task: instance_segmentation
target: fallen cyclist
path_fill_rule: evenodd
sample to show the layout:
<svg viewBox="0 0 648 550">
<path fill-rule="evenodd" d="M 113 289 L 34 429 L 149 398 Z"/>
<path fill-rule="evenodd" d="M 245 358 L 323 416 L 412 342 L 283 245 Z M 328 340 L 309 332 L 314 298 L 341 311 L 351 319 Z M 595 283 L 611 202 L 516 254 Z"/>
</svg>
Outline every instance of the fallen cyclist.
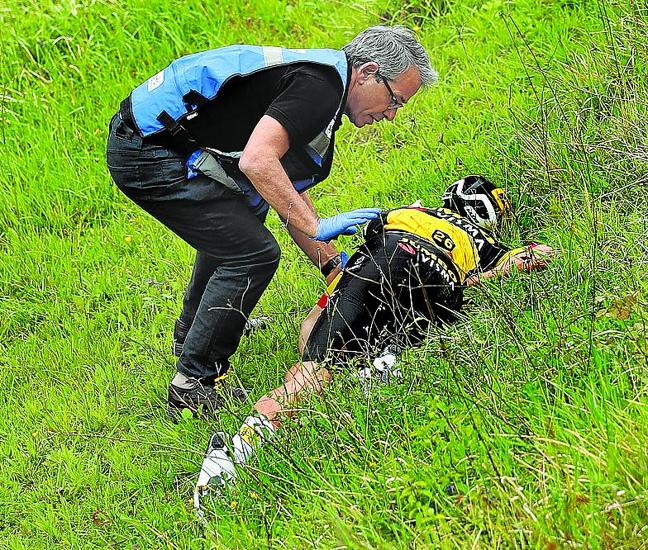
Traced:
<svg viewBox="0 0 648 550">
<path fill-rule="evenodd" d="M 421 341 L 431 323 L 441 325 L 454 321 L 463 304 L 463 289 L 495 276 L 508 274 L 511 270 L 530 271 L 544 268 L 555 253 L 549 246 L 536 244 L 511 250 L 495 239 L 493 234 L 510 214 L 511 207 L 503 189 L 498 188 L 483 176 L 469 176 L 452 184 L 443 195 L 443 208 L 429 208 L 416 204 L 383 212 L 365 228 L 365 241 L 350 258 L 344 268 L 303 322 L 298 343 L 302 359 L 287 372 L 283 384 L 258 400 L 253 411 L 229 442 L 222 431 L 212 436 L 196 487 L 195 504 L 199 509 L 201 495 L 209 483 L 221 485 L 236 477 L 236 466 L 244 465 L 264 441 L 268 440 L 280 425 L 282 415 L 289 416 L 300 397 L 313 392 L 320 393 L 331 379 L 331 372 L 342 367 L 356 367 L 363 376 L 376 376 L 384 380 L 397 373 L 395 367 L 397 351 Z"/>
</svg>

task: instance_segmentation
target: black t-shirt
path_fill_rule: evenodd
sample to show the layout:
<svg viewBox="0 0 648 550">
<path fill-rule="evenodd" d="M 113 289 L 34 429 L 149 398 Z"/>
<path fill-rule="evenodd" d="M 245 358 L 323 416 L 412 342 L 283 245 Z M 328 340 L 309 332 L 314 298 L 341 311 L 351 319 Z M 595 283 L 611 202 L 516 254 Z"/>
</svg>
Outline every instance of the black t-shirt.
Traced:
<svg viewBox="0 0 648 550">
<path fill-rule="evenodd" d="M 197 117 L 182 123 L 193 135 L 198 136 L 201 146 L 215 148 L 225 152 L 242 151 L 255 127 L 264 114 L 277 120 L 288 132 L 291 148 L 307 144 L 330 123 L 335 116 L 342 99 L 343 85 L 337 70 L 329 66 L 306 62 L 301 62 L 262 70 L 250 75 L 233 77 L 222 86 L 215 101 L 202 107 Z"/>
</svg>

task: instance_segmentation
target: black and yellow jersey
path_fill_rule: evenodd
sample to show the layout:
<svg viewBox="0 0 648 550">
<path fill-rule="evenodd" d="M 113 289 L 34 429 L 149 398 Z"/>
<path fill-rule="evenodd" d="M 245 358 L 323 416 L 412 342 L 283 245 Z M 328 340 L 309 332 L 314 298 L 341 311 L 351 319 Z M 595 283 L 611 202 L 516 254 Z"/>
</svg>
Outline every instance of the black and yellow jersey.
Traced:
<svg viewBox="0 0 648 550">
<path fill-rule="evenodd" d="M 382 212 L 379 218 L 371 221 L 365 228 L 365 241 L 350 257 L 344 269 L 329 286 L 317 304 L 321 309 L 307 340 L 302 357 L 303 361 L 346 363 L 359 356 L 383 349 L 387 345 L 405 346 L 417 343 L 425 334 L 430 322 L 441 324 L 454 321 L 463 304 L 463 292 L 467 278 L 475 273 L 496 267 L 524 249 L 509 250 L 489 233 L 467 219 L 449 210 L 441 208 L 405 207 Z"/>
<path fill-rule="evenodd" d="M 466 218 L 445 208 L 430 208 L 418 207 L 404 207 L 382 212 L 380 217 L 370 222 L 365 231 L 365 237 L 368 242 L 379 237 L 383 232 L 397 232 L 416 235 L 426 240 L 445 255 L 457 269 L 462 283 L 471 275 L 479 271 L 486 271 L 502 263 L 523 249 L 510 250 L 494 239 L 492 235 Z"/>
</svg>

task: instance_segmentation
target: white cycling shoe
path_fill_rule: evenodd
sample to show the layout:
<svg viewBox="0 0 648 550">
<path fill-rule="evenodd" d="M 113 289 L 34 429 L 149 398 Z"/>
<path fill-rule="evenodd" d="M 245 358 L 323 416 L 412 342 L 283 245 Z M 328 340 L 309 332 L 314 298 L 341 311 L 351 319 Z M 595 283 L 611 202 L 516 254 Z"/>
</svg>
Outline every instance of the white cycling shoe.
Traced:
<svg viewBox="0 0 648 550">
<path fill-rule="evenodd" d="M 225 434 L 222 432 L 217 432 L 211 438 L 205 456 L 194 492 L 194 509 L 201 510 L 200 498 L 207 492 L 209 486 L 214 486 L 218 488 L 222 488 L 236 479 L 236 474 L 235 463 L 225 443 Z"/>
</svg>

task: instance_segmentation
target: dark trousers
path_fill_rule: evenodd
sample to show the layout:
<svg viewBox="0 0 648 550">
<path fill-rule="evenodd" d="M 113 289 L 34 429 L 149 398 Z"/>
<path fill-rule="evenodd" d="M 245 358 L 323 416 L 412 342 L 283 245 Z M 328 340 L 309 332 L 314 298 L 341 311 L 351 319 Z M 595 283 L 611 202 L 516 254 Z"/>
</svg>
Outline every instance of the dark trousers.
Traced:
<svg viewBox="0 0 648 550">
<path fill-rule="evenodd" d="M 352 363 L 357 359 L 374 358 L 389 345 L 403 348 L 417 345 L 424 336 L 430 323 L 442 324 L 454 321 L 463 304 L 463 292 L 458 283 L 459 275 L 442 251 L 430 242 L 415 235 L 397 231 L 386 231 L 360 247 L 351 257 L 326 307 L 320 314 L 313 326 L 305 347 L 302 360 L 341 365 Z"/>
<path fill-rule="evenodd" d="M 243 197 L 215 181 L 202 175 L 187 180 L 184 158 L 170 149 L 145 142 L 117 114 L 111 121 L 107 147 L 107 163 L 114 181 L 124 194 L 197 250 L 192 277 L 184 297 L 181 320 L 190 326 L 177 367 L 178 371 L 192 378 L 211 378 L 223 374 L 229 367 L 229 359 L 238 346 L 247 319 L 278 267 L 280 252 L 277 242 L 264 225 L 264 219 L 254 215 Z"/>
</svg>

